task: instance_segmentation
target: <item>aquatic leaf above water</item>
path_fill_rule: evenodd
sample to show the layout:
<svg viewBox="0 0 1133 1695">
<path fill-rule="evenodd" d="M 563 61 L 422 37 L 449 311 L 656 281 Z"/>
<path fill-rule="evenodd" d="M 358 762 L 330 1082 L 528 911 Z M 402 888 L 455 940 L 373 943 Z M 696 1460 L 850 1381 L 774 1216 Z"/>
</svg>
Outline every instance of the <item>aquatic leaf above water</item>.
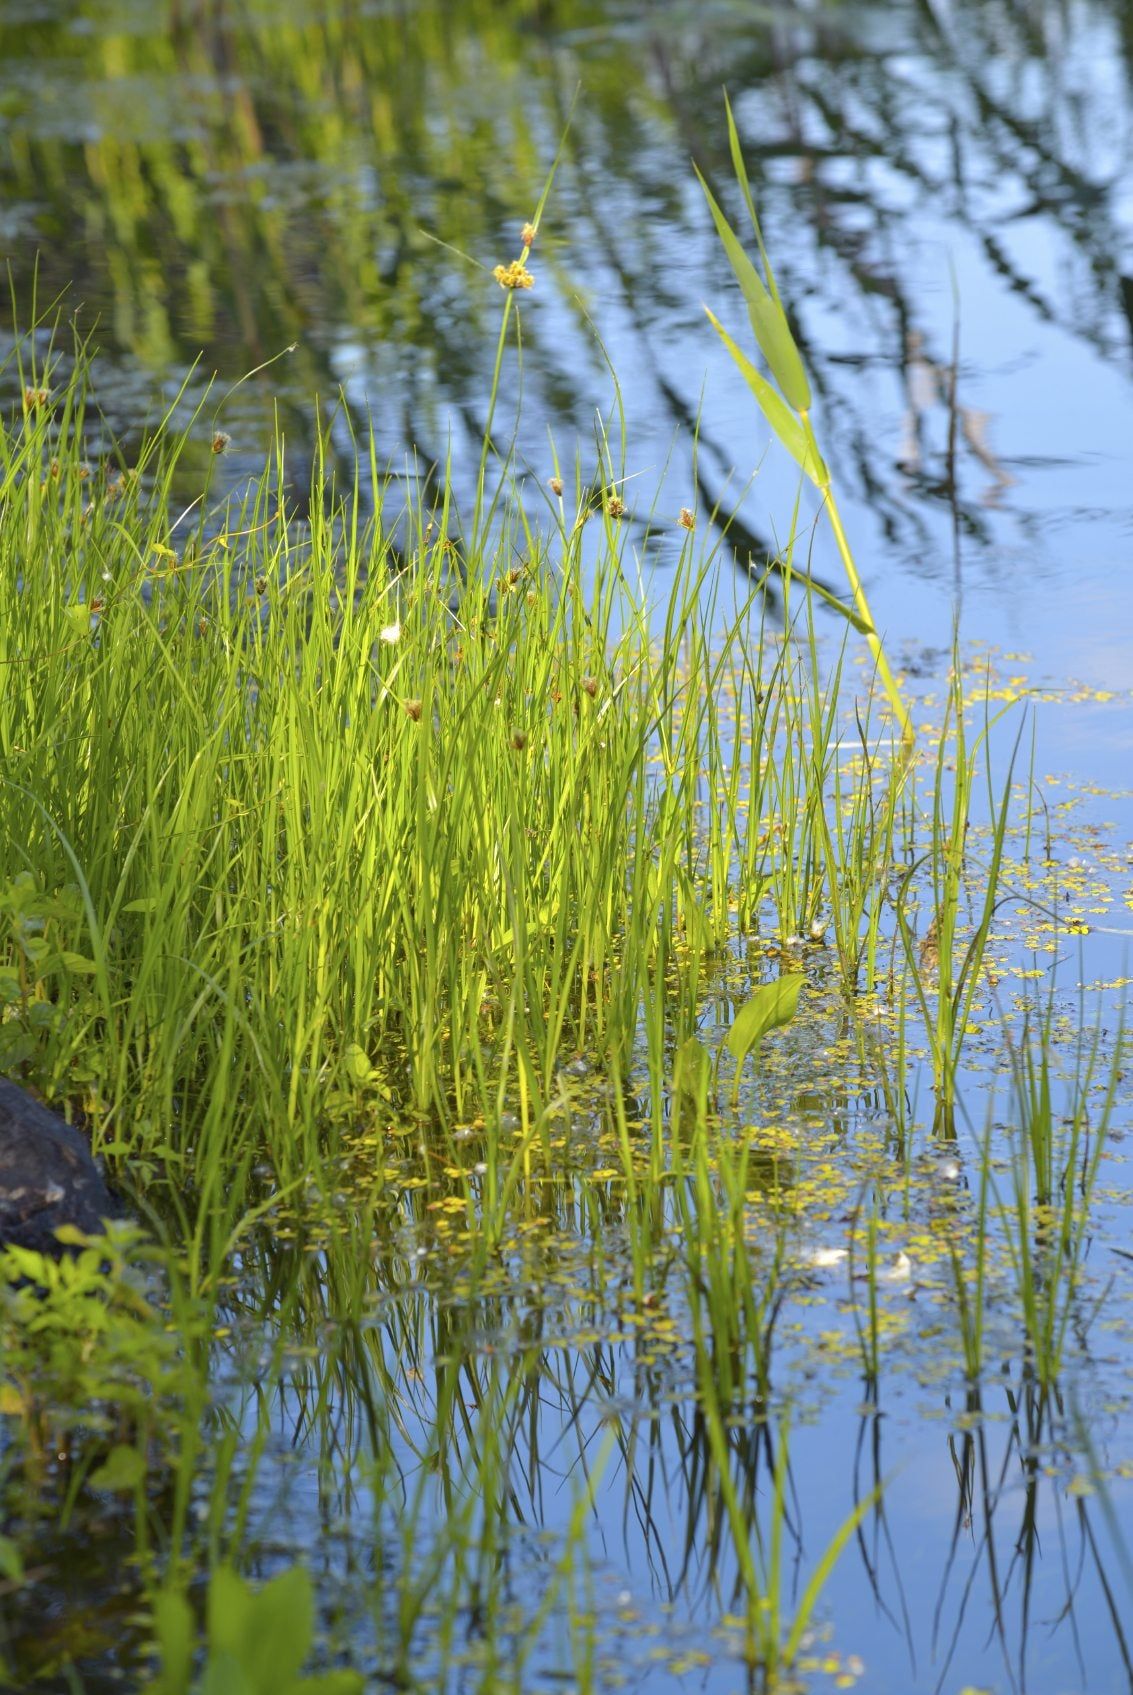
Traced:
<svg viewBox="0 0 1133 1695">
<path fill-rule="evenodd" d="M 796 1014 L 800 990 L 805 980 L 804 973 L 792 973 L 759 987 L 737 1014 L 726 1039 L 726 1046 L 739 1065 L 771 1030 L 790 1023 Z"/>
</svg>

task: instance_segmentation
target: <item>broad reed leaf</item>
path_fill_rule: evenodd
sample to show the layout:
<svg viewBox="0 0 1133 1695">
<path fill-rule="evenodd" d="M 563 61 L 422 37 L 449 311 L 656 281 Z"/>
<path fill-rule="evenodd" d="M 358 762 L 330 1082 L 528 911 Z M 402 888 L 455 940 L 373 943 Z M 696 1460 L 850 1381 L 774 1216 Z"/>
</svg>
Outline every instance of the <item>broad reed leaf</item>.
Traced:
<svg viewBox="0 0 1133 1695">
<path fill-rule="evenodd" d="M 727 220 L 699 170 L 697 174 L 722 243 L 745 298 L 755 338 L 785 398 L 796 411 L 806 412 L 811 404 L 811 393 L 804 367 L 776 290 L 772 293 L 764 283 Z"/>
<path fill-rule="evenodd" d="M 790 1023 L 796 1014 L 800 990 L 805 980 L 804 973 L 792 973 L 760 986 L 737 1014 L 726 1039 L 726 1047 L 740 1064 L 750 1051 L 772 1030 Z"/>
<path fill-rule="evenodd" d="M 783 399 L 747 357 L 709 308 L 705 307 L 707 315 L 753 393 L 776 436 L 810 479 L 818 486 L 824 486 L 828 479 L 828 473 L 820 455 L 816 453 L 808 434 Z"/>
<path fill-rule="evenodd" d="M 743 193 L 770 293 L 777 302 L 781 302 L 773 269 L 763 241 L 761 228 L 756 211 L 742 152 L 737 128 L 728 96 L 725 90 L 725 104 L 728 122 L 730 151 L 736 179 Z"/>
<path fill-rule="evenodd" d="M 869 621 L 857 612 L 853 606 L 849 605 L 807 573 L 791 569 L 790 576 L 801 582 L 820 599 L 841 616 L 859 633 L 868 637 L 875 635 L 874 627 Z"/>
</svg>

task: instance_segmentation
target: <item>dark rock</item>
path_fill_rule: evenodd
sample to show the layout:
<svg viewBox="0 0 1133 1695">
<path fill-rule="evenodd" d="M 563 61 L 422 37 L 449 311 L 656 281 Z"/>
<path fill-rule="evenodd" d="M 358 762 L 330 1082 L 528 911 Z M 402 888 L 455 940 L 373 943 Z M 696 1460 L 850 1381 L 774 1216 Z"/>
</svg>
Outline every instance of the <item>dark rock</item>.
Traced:
<svg viewBox="0 0 1133 1695">
<path fill-rule="evenodd" d="M 0 1078 L 0 1245 L 16 1245 L 55 1255 L 64 1251 L 53 1232 L 62 1225 L 71 1225 L 88 1234 L 102 1233 L 105 1221 L 118 1213 L 84 1138 L 66 1121 L 9 1080 Z"/>
</svg>

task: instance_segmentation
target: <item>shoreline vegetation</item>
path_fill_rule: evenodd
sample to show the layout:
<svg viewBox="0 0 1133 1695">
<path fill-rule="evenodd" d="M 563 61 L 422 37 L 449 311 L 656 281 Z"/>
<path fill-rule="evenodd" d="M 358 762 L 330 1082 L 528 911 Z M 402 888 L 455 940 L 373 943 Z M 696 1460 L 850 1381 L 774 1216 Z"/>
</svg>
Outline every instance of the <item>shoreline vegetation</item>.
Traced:
<svg viewBox="0 0 1133 1695">
<path fill-rule="evenodd" d="M 1086 1261 L 1125 1041 L 1083 1006 L 1076 1034 L 1032 951 L 1084 927 L 1063 909 L 1033 763 L 990 687 L 954 667 L 913 748 L 889 666 L 874 692 L 851 644 L 877 637 L 861 602 L 831 654 L 829 607 L 781 555 L 782 622 L 759 591 L 726 612 L 698 514 L 673 515 L 682 551 L 660 608 L 642 603 L 627 540 L 625 471 L 610 454 L 598 494 L 554 469 L 547 527 L 533 528 L 486 442 L 469 544 L 451 515 L 386 478 L 362 435 L 355 481 L 331 488 L 316 454 L 309 522 L 288 515 L 285 442 L 239 501 L 178 513 L 173 493 L 184 435 L 161 423 L 130 459 L 89 447 L 98 429 L 85 350 L 64 365 L 31 338 L 18 346 L 18 405 L 0 427 L 1 1068 L 82 1123 L 136 1220 L 56 1263 L 8 1249 L 0 1314 L 0 1662 L 11 1687 L 155 1664 L 155 1689 L 288 1687 L 346 1691 L 380 1675 L 403 1687 L 525 1689 L 549 1638 L 579 1691 L 602 1686 L 607 1613 L 593 1591 L 588 1525 L 616 1478 L 652 1540 L 648 1421 L 678 1405 L 687 1562 L 707 1561 L 719 1600 L 712 1649 L 770 1688 L 852 1686 L 863 1670 L 846 1626 L 829 1646 L 819 1627 L 838 1556 L 885 1538 L 887 1470 L 862 1459 L 820 1547 L 798 1541 L 794 1455 L 815 1369 L 854 1378 L 873 1413 L 902 1371 L 923 1382 L 924 1346 L 964 1406 L 972 1474 L 983 1464 L 982 1399 L 1006 1379 L 1032 1455 L 1048 1441 L 1090 1477 L 1091 1556 L 1120 1639 L 1122 1544 L 1071 1382 L 1104 1292 Z M 288 1490 L 285 1452 L 302 1454 L 340 1517 L 360 1520 L 371 1557 L 272 1533 Z M 19 1624 L 20 1597 L 51 1592 L 61 1545 L 98 1534 L 119 1562 L 91 1574 L 42 1640 Z M 538 1507 L 546 1407 L 572 1454 L 566 1509 Z M 519 1603 L 508 1572 L 533 1523 L 546 1526 L 547 1552 Z M 798 1318 L 822 1286 L 825 1329 Z"/>
</svg>

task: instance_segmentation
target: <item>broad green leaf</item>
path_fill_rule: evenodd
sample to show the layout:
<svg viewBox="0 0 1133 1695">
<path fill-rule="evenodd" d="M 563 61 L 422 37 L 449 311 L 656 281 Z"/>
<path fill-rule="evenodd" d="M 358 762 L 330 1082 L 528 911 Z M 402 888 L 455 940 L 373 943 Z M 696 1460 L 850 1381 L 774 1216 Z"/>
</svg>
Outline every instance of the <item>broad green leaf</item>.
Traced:
<svg viewBox="0 0 1133 1695">
<path fill-rule="evenodd" d="M 226 1650 L 210 1655 L 197 1695 L 258 1695 L 259 1686 L 253 1682 L 247 1668 L 239 1654 Z"/>
<path fill-rule="evenodd" d="M 772 386 L 755 367 L 709 308 L 705 307 L 706 313 L 751 390 L 778 439 L 816 486 L 824 486 L 829 479 L 826 468 L 799 420 Z"/>
<path fill-rule="evenodd" d="M 221 1566 L 214 1571 L 210 1582 L 207 1607 L 210 1656 L 230 1654 L 239 1659 L 247 1637 L 252 1611 L 252 1595 L 245 1581 L 231 1567 Z"/>
<path fill-rule="evenodd" d="M 348 1045 L 345 1051 L 345 1062 L 348 1073 L 355 1082 L 362 1083 L 368 1081 L 373 1074 L 373 1067 L 366 1051 L 359 1044 L 353 1043 Z"/>
<path fill-rule="evenodd" d="M 773 270 L 763 240 L 740 144 L 738 132 L 729 99 L 725 90 L 725 102 L 729 133 L 729 145 L 734 171 L 744 197 L 766 277 L 768 290 L 776 302 L 781 302 Z"/>
<path fill-rule="evenodd" d="M 677 1051 L 674 1066 L 674 1086 L 679 1092 L 698 1097 L 711 1072 L 711 1057 L 707 1048 L 693 1035 L 687 1039 Z"/>
<path fill-rule="evenodd" d="M 726 1046 L 739 1064 L 770 1030 L 788 1024 L 795 1016 L 800 990 L 805 980 L 804 973 L 792 973 L 759 987 L 737 1014 L 726 1039 Z"/>
<path fill-rule="evenodd" d="M 183 1596 L 172 1591 L 163 1591 L 154 1603 L 154 1628 L 161 1655 L 161 1676 L 157 1687 L 163 1695 L 186 1695 L 190 1685 L 193 1659 L 194 1633 L 192 1613 L 188 1603 Z"/>
<path fill-rule="evenodd" d="M 805 412 L 811 405 L 811 391 L 801 359 L 781 303 L 766 287 L 721 210 L 699 170 L 698 176 L 725 251 L 745 298 L 755 338 L 786 400 L 796 411 Z"/>
<path fill-rule="evenodd" d="M 252 1597 L 248 1637 L 245 1644 L 245 1661 L 251 1672 L 255 1688 L 264 1695 L 274 1695 L 296 1679 L 311 1648 L 314 1632 L 314 1602 L 310 1577 L 301 1566 L 293 1566 L 278 1576 Z"/>
<path fill-rule="evenodd" d="M 16 1542 L 5 1536 L 0 1535 L 0 1576 L 12 1583 L 22 1583 L 24 1576 L 24 1567 L 20 1550 Z"/>
<path fill-rule="evenodd" d="M 134 1446 L 126 1444 L 119 1444 L 113 1448 L 102 1465 L 93 1471 L 88 1478 L 89 1486 L 95 1490 L 130 1492 L 144 1479 L 146 1470 L 144 1458 Z"/>
<path fill-rule="evenodd" d="M 92 1239 L 90 1235 L 72 1224 L 62 1224 L 56 1228 L 54 1233 L 57 1240 L 63 1245 L 80 1248 L 85 1248 L 90 1246 Z"/>
<path fill-rule="evenodd" d="M 61 964 L 71 973 L 77 975 L 92 975 L 98 970 L 94 961 L 80 954 L 64 950 L 59 956 Z"/>
</svg>

